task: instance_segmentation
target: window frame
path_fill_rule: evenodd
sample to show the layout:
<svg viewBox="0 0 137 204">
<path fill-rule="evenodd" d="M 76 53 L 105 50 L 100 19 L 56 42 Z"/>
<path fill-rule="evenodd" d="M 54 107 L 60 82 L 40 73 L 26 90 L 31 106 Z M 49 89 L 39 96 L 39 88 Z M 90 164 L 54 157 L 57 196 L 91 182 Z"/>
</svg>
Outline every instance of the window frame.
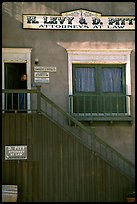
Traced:
<svg viewBox="0 0 137 204">
<path fill-rule="evenodd" d="M 69 91 L 69 95 L 70 97 L 73 93 L 73 76 L 72 71 L 73 73 L 73 67 L 72 69 L 73 64 L 88 64 L 86 65 L 93 64 L 106 64 L 104 65 L 110 64 L 114 65 L 119 64 L 125 64 L 125 87 L 126 93 L 124 94 L 131 96 L 131 82 L 130 57 L 132 50 L 130 49 L 122 50 L 124 49 L 116 50 L 77 50 L 67 49 L 68 57 L 68 77 Z M 129 100 L 127 100 L 127 113 L 130 117 L 131 116 L 131 112 L 130 109 L 131 109 Z M 73 110 L 71 110 L 70 111 L 73 115 Z M 72 102 L 73 104 L 72 100 L 70 103 Z"/>
<path fill-rule="evenodd" d="M 126 81 L 125 70 L 125 64 L 72 64 L 72 77 L 73 89 L 73 93 L 81 93 L 81 94 L 88 93 L 86 94 L 91 93 L 102 94 L 106 94 L 111 93 L 111 94 L 115 93 L 119 94 L 121 93 L 126 94 L 126 85 L 125 87 L 126 82 L 125 79 Z M 101 89 L 101 81 L 102 75 L 101 70 L 104 68 L 121 68 L 122 70 L 122 91 L 120 92 L 103 92 Z M 78 68 L 82 69 L 87 68 L 94 68 L 95 70 L 95 91 L 88 92 L 84 91 L 78 91 L 78 92 L 76 91 L 76 87 L 74 86 L 76 86 L 75 82 L 76 84 L 76 79 L 75 70 Z"/>
<path fill-rule="evenodd" d="M 2 79 L 3 77 L 2 84 L 2 89 L 5 89 L 5 63 L 26 63 L 27 82 L 27 89 L 31 89 L 31 58 L 32 48 L 2 48 Z M 27 97 L 27 105 L 28 113 L 32 112 L 30 110 L 29 112 L 30 106 L 30 95 L 28 92 Z M 2 101 L 2 109 L 4 109 L 5 105 L 5 97 L 3 94 Z"/>
</svg>

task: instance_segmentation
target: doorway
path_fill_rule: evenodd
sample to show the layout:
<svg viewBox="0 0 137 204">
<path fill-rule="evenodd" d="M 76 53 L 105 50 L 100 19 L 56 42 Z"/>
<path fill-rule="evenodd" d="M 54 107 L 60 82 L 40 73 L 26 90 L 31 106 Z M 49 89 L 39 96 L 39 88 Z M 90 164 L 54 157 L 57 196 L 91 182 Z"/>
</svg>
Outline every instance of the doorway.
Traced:
<svg viewBox="0 0 137 204">
<path fill-rule="evenodd" d="M 4 78 L 5 85 L 4 83 L 5 89 L 20 89 L 19 84 L 21 77 L 22 74 L 26 74 L 26 63 L 4 63 L 4 67 L 5 73 L 4 71 L 5 75 Z M 12 93 L 14 94 L 8 93 L 5 99 L 5 105 L 6 109 L 18 109 L 18 98 L 19 98 L 17 93 Z M 27 96 L 26 98 L 26 103 L 27 101 Z M 27 90 L 27 85 L 26 88 Z"/>
<path fill-rule="evenodd" d="M 13 82 L 13 78 L 14 78 L 16 82 L 17 79 L 15 78 L 18 76 L 15 74 L 19 74 L 21 70 L 22 71 L 26 71 L 27 77 L 27 89 L 31 89 L 31 56 L 32 48 L 2 48 L 2 88 L 3 90 L 6 88 L 5 85 L 10 87 Z M 30 93 L 27 93 L 27 112 L 30 113 Z M 2 95 L 2 108 L 4 114 L 5 110 L 5 102 L 6 98 L 4 92 Z M 12 67 L 11 69 L 9 68 L 5 68 L 6 65 Z M 4 69 L 7 69 L 7 73 L 5 73 L 6 70 Z M 14 74 L 11 73 L 15 72 L 14 73 Z M 17 76 L 16 77 L 12 77 L 15 76 Z M 6 80 L 7 82 L 4 81 Z M 10 81 L 12 82 L 9 82 Z M 8 84 L 9 83 L 11 84 Z"/>
</svg>

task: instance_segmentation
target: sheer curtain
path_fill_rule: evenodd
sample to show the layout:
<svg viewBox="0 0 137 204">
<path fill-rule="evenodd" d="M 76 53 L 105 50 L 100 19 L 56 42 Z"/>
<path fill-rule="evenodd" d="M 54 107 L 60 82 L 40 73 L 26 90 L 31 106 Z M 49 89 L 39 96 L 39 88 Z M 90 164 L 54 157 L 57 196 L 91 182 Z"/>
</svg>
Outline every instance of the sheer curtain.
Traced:
<svg viewBox="0 0 137 204">
<path fill-rule="evenodd" d="M 122 83 L 121 85 L 122 79 L 122 69 L 120 68 L 104 68 L 103 67 L 101 76 L 102 82 L 102 91 L 105 92 L 122 92 Z"/>
<path fill-rule="evenodd" d="M 95 92 L 95 80 L 96 82 L 95 75 L 95 68 L 76 68 L 76 92 Z"/>
<path fill-rule="evenodd" d="M 118 93 L 122 92 L 122 68 L 117 68 L 110 67 L 106 68 L 102 68 L 101 71 L 101 81 L 97 82 L 99 85 L 100 83 L 100 88 L 102 92 L 118 92 Z M 91 68 L 85 67 L 87 68 L 76 68 L 75 71 L 76 83 L 75 81 L 76 88 L 76 92 L 94 92 L 96 91 L 96 75 L 95 68 Z"/>
</svg>

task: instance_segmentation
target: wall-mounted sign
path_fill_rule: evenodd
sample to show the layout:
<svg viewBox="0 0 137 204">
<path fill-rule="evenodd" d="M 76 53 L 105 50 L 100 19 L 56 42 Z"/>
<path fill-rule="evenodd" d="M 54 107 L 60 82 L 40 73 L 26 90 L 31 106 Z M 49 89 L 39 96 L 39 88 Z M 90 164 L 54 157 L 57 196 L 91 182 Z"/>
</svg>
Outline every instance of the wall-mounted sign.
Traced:
<svg viewBox="0 0 137 204">
<path fill-rule="evenodd" d="M 64 12 L 59 15 L 49 15 L 35 14 L 37 15 L 32 14 L 26 15 L 28 14 L 23 14 L 23 28 L 32 29 L 60 29 L 67 30 L 65 29 L 72 30 L 100 30 L 134 30 L 135 28 L 135 16 L 102 16 L 101 13 L 92 12 L 87 10 L 79 9 L 81 10 L 76 10 L 68 12 Z"/>
<path fill-rule="evenodd" d="M 18 145 L 14 146 L 5 146 L 5 160 L 18 160 L 27 159 L 27 145 Z"/>
<path fill-rule="evenodd" d="M 36 83 L 49 83 L 49 78 L 42 78 L 38 77 L 37 79 L 35 76 L 34 81 Z"/>
<path fill-rule="evenodd" d="M 57 71 L 56 67 L 41 66 L 34 66 L 34 82 L 37 83 L 49 83 L 49 72 L 56 72 Z"/>
<path fill-rule="evenodd" d="M 52 67 L 42 66 L 35 66 L 34 69 L 34 71 L 38 71 L 45 72 L 43 71 L 48 72 L 56 72 L 57 71 L 56 67 Z"/>
<path fill-rule="evenodd" d="M 49 77 L 49 72 L 44 72 L 36 71 L 38 72 L 34 72 L 34 77 Z"/>
</svg>

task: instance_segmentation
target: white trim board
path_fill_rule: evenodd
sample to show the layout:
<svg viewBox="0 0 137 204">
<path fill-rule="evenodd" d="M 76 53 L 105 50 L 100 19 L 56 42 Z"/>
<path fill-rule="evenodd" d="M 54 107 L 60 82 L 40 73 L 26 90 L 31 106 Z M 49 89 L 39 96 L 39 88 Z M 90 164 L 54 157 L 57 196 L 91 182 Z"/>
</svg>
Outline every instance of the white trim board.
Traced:
<svg viewBox="0 0 137 204">
<path fill-rule="evenodd" d="M 72 75 L 72 64 L 76 63 L 87 64 L 125 64 L 126 70 L 126 95 L 131 95 L 131 78 L 130 57 L 132 50 L 133 49 L 116 49 L 118 50 L 110 49 L 106 50 L 104 49 L 100 50 L 90 49 L 92 50 L 87 49 L 83 50 L 73 49 L 65 49 L 67 50 L 68 58 L 68 75 L 69 91 L 69 95 L 71 95 L 73 94 Z M 130 104 L 128 100 L 127 103 L 127 111 L 130 115 Z"/>
</svg>

